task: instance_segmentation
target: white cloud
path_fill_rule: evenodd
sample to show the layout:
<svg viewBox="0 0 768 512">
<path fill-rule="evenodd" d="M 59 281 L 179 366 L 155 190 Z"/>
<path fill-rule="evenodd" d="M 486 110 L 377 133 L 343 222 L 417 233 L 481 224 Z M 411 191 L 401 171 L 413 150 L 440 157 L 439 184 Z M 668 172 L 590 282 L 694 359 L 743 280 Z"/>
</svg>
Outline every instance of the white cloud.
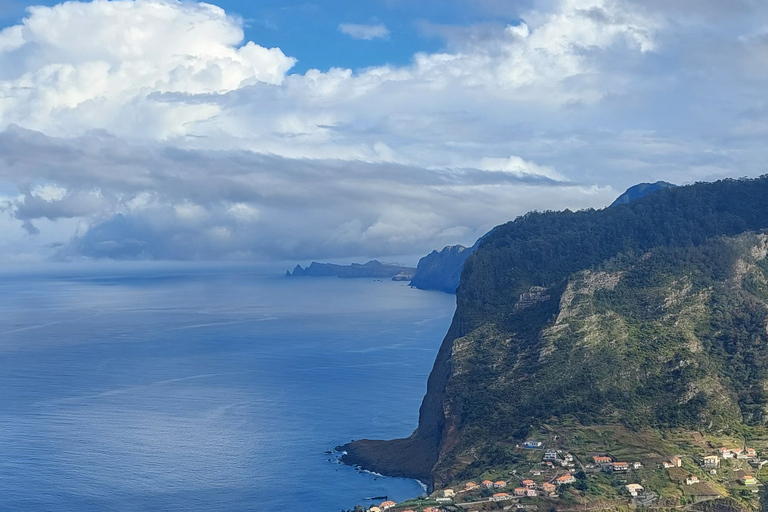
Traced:
<svg viewBox="0 0 768 512">
<path fill-rule="evenodd" d="M 388 39 L 390 35 L 390 32 L 384 24 L 363 24 L 341 23 L 338 28 L 340 32 L 354 39 L 365 40 L 384 39 Z"/>
<path fill-rule="evenodd" d="M 311 257 L 418 252 L 457 242 L 467 243 L 493 225 L 531 209 L 602 206 L 629 184 L 660 179 L 681 183 L 730 175 L 754 175 L 764 172 L 768 109 L 765 103 L 768 5 L 736 0 L 728 10 L 715 0 L 682 0 L 674 5 L 658 0 L 532 0 L 506 24 L 430 28 L 446 42 L 441 52 L 416 54 L 408 65 L 289 73 L 296 59 L 243 39 L 242 21 L 211 5 L 171 0 L 97 0 L 32 8 L 23 23 L 0 31 L 0 131 L 0 179 L 16 188 L 3 192 L 3 225 L 16 226 L 26 255 L 32 239 L 70 243 L 69 250 L 94 255 L 145 257 L 215 257 L 246 254 L 268 257 Z"/>
<path fill-rule="evenodd" d="M 65 135 L 101 127 L 127 135 L 142 135 L 161 138 L 188 133 L 188 124 L 214 119 L 220 108 L 213 104 L 173 103 L 159 101 L 153 94 L 220 94 L 258 83 L 280 84 L 295 61 L 276 48 L 268 49 L 250 42 L 242 45 L 243 33 L 239 20 L 228 17 L 222 9 L 213 5 L 169 0 L 99 0 L 89 3 L 69 2 L 50 7 L 31 7 L 22 25 L 9 27 L 0 32 L 0 97 L 0 125 L 19 124 L 28 128 Z"/>
</svg>

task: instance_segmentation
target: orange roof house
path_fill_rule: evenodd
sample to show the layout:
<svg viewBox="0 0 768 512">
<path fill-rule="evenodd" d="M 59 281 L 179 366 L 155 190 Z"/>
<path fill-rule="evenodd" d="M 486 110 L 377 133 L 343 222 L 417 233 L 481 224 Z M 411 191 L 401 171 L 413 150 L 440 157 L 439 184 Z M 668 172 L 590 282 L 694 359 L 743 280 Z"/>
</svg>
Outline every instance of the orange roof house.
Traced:
<svg viewBox="0 0 768 512">
<path fill-rule="evenodd" d="M 612 458 L 607 456 L 593 456 L 593 461 L 597 464 L 607 464 L 612 462 Z"/>
<path fill-rule="evenodd" d="M 386 501 L 385 501 L 380 504 L 380 508 L 383 510 L 387 510 L 392 507 L 396 506 L 396 502 L 390 500 Z"/>
<path fill-rule="evenodd" d="M 505 481 L 500 480 L 495 482 L 493 484 L 495 488 L 503 488 L 507 486 L 507 482 Z"/>
<path fill-rule="evenodd" d="M 575 482 L 575 478 L 572 474 L 568 473 L 558 477 L 555 479 L 555 483 L 559 485 L 568 484 Z"/>
<path fill-rule="evenodd" d="M 473 482 L 467 482 L 465 486 L 465 490 L 469 491 L 478 489 L 480 487 L 477 483 Z"/>
<path fill-rule="evenodd" d="M 485 480 L 481 482 L 481 487 L 485 488 L 489 488 L 493 487 L 493 482 L 489 480 Z"/>
<path fill-rule="evenodd" d="M 528 479 L 522 481 L 522 485 L 526 488 L 534 488 L 536 487 L 536 483 L 532 480 Z"/>
<path fill-rule="evenodd" d="M 548 482 L 544 482 L 541 486 L 541 487 L 544 492 L 551 493 L 555 492 L 556 488 L 557 487 L 553 484 Z"/>
</svg>

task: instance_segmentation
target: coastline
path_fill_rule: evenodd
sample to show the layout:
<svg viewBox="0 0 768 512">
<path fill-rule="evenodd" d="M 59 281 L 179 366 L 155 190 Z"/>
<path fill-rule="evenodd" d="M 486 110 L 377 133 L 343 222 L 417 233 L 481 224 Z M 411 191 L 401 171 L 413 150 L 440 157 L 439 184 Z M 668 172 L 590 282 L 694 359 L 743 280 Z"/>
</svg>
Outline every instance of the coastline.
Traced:
<svg viewBox="0 0 768 512">
<path fill-rule="evenodd" d="M 377 440 L 359 440 L 336 447 L 336 451 L 341 453 L 340 462 L 363 471 L 387 477 L 406 478 L 418 481 L 425 488 L 427 493 L 433 492 L 434 484 L 431 470 L 435 462 L 430 450 L 425 450 L 422 441 L 415 435 L 408 438 L 385 441 Z"/>
</svg>

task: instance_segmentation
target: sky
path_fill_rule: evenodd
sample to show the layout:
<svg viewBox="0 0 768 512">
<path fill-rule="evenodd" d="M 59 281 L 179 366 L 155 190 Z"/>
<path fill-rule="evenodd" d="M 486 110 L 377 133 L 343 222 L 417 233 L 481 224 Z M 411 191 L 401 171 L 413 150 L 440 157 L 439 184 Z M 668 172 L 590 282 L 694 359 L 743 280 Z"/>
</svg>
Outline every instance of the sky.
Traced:
<svg viewBox="0 0 768 512">
<path fill-rule="evenodd" d="M 0 256 L 7 262 L 107 259 L 294 261 L 414 257 L 451 244 L 469 245 L 492 227 L 531 210 L 602 208 L 632 184 L 662 180 L 678 184 L 765 174 L 768 153 L 768 2 L 755 0 L 444 0 L 222 1 L 216 4 L 168 0 L 99 0 L 83 2 L 0 0 Z"/>
</svg>

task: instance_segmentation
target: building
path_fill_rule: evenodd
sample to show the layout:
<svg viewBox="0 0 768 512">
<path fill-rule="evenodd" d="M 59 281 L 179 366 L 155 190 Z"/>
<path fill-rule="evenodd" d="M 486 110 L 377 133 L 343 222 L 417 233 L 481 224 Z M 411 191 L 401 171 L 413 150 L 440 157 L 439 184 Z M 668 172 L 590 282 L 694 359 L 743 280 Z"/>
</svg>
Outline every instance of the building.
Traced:
<svg viewBox="0 0 768 512">
<path fill-rule="evenodd" d="M 557 461 L 559 458 L 556 450 L 547 450 L 544 455 L 543 460 L 546 461 Z"/>
<path fill-rule="evenodd" d="M 663 464 L 664 468 L 682 467 L 682 459 L 679 457 L 673 457 L 667 461 L 666 460 Z"/>
<path fill-rule="evenodd" d="M 626 485 L 626 487 L 631 496 L 636 497 L 640 494 L 643 493 L 644 489 L 641 485 L 637 484 L 630 484 Z"/>
<path fill-rule="evenodd" d="M 719 466 L 719 456 L 717 455 L 708 455 L 710 456 L 705 456 L 703 459 L 703 466 L 708 467 L 715 467 Z"/>
<path fill-rule="evenodd" d="M 533 480 L 527 479 L 522 481 L 522 484 L 524 488 L 529 489 L 534 489 L 536 488 L 536 484 Z"/>
<path fill-rule="evenodd" d="M 544 445 L 541 441 L 526 440 L 522 445 L 523 448 L 535 449 L 540 448 Z"/>
<path fill-rule="evenodd" d="M 500 480 L 495 482 L 494 481 L 493 487 L 496 488 L 504 488 L 507 486 L 507 482 L 505 481 Z"/>
<path fill-rule="evenodd" d="M 551 494 L 556 492 L 556 486 L 553 484 L 548 482 L 544 482 L 541 486 L 541 490 L 547 494 Z"/>
<path fill-rule="evenodd" d="M 740 478 L 740 482 L 744 485 L 757 485 L 758 483 L 757 479 L 754 477 L 750 475 L 745 475 Z"/>
<path fill-rule="evenodd" d="M 526 489 L 521 487 L 519 488 L 515 488 L 514 491 L 515 496 L 525 496 L 526 490 Z"/>
<path fill-rule="evenodd" d="M 492 496 L 491 500 L 496 502 L 509 500 L 513 499 L 513 496 L 512 496 L 507 493 L 496 493 Z"/>
<path fill-rule="evenodd" d="M 481 482 L 480 486 L 485 489 L 489 489 L 493 487 L 493 482 L 489 480 L 485 480 Z"/>
<path fill-rule="evenodd" d="M 379 508 L 383 511 L 387 510 L 396 506 L 396 502 L 390 500 L 382 502 L 379 506 Z"/>
<path fill-rule="evenodd" d="M 633 464 L 633 468 L 637 470 L 637 469 L 641 469 L 643 466 L 644 465 L 640 462 L 634 462 Z"/>
<path fill-rule="evenodd" d="M 757 457 L 757 453 L 755 449 L 749 447 L 745 449 L 745 455 L 750 458 L 755 458 Z"/>
<path fill-rule="evenodd" d="M 609 464 L 613 462 L 612 458 L 608 456 L 593 456 L 593 460 L 595 464 L 599 464 L 600 465 L 605 464 Z"/>
<path fill-rule="evenodd" d="M 380 508 L 376 506 L 373 506 L 368 509 L 368 512 L 381 512 L 381 510 Z"/>
<path fill-rule="evenodd" d="M 686 479 L 685 481 L 686 485 L 691 485 L 700 483 L 700 482 L 699 478 L 695 475 L 689 475 Z"/>
<path fill-rule="evenodd" d="M 443 490 L 443 496 L 446 497 L 451 498 L 455 497 L 455 493 L 453 489 L 447 489 Z"/>
<path fill-rule="evenodd" d="M 576 481 L 575 477 L 572 474 L 568 473 L 563 475 L 559 476 L 555 479 L 555 483 L 558 485 L 570 484 Z"/>
<path fill-rule="evenodd" d="M 538 494 L 537 490 L 535 489 L 526 489 L 525 492 L 526 497 L 536 497 Z"/>
<path fill-rule="evenodd" d="M 467 482 L 465 486 L 465 491 L 471 491 L 479 489 L 480 487 L 477 483 L 473 482 Z"/>
<path fill-rule="evenodd" d="M 629 471 L 629 464 L 625 462 L 616 462 L 611 465 L 611 469 L 615 472 Z"/>
</svg>

